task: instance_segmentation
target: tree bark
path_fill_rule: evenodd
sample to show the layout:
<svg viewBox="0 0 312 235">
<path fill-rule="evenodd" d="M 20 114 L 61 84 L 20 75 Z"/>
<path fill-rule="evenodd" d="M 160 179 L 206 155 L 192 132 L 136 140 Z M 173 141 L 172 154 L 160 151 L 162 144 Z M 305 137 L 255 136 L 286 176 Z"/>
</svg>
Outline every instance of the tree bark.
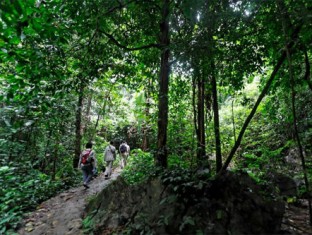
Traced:
<svg viewBox="0 0 312 235">
<path fill-rule="evenodd" d="M 105 113 L 105 109 L 106 109 L 107 102 L 109 99 L 110 93 L 110 89 L 109 92 L 105 95 L 103 104 L 100 111 L 99 111 L 96 122 L 94 128 L 93 134 L 92 135 L 92 139 L 94 139 L 96 135 L 99 122 L 101 115 L 102 114 L 104 118 Z"/>
<path fill-rule="evenodd" d="M 192 82 L 192 99 L 193 113 L 194 129 L 195 129 L 196 137 L 199 136 L 199 132 L 197 122 L 197 117 L 196 100 L 196 73 L 193 77 Z M 196 71 L 196 68 L 195 69 Z"/>
<path fill-rule="evenodd" d="M 82 117 L 82 112 L 84 93 L 83 95 L 84 90 L 84 86 L 82 80 L 81 82 L 79 92 L 76 114 L 76 121 L 75 126 L 76 131 L 75 148 L 73 163 L 73 167 L 75 168 L 78 166 L 79 158 L 81 151 L 81 143 L 82 135 L 81 131 Z"/>
<path fill-rule="evenodd" d="M 145 121 L 142 130 L 143 134 L 142 143 L 141 147 L 143 151 L 145 151 L 149 149 L 149 129 L 148 121 Z M 151 81 L 149 78 L 148 83 L 148 87 L 146 90 L 145 94 L 145 98 L 146 102 L 145 103 L 145 114 L 146 120 L 148 120 L 150 116 L 150 105 L 151 107 L 150 101 L 150 97 L 149 90 L 151 85 Z"/>
<path fill-rule="evenodd" d="M 85 124 L 82 128 L 82 134 L 83 136 L 87 129 L 89 129 L 88 127 L 90 123 L 91 125 L 91 116 L 92 100 L 92 95 L 91 93 L 88 97 L 87 101 L 86 110 L 85 117 L 84 115 Z M 93 137 L 92 133 L 88 133 L 88 137 L 91 142 Z"/>
<path fill-rule="evenodd" d="M 304 79 L 307 83 L 311 91 L 312 91 L 312 84 L 310 80 L 310 64 L 308 55 L 307 50 L 308 49 L 304 48 L 305 62 L 305 72 Z"/>
<path fill-rule="evenodd" d="M 57 163 L 59 156 L 58 157 L 59 152 L 58 154 L 59 144 L 59 140 L 57 140 L 54 153 L 53 160 L 53 165 L 52 176 L 52 180 L 55 180 L 56 176 L 57 168 L 56 170 L 57 166 Z"/>
<path fill-rule="evenodd" d="M 197 84 L 198 90 L 197 111 L 198 109 L 197 116 L 198 131 L 197 138 L 197 150 L 198 168 L 206 168 L 208 165 L 208 160 L 206 157 L 206 153 L 205 146 L 206 148 L 205 141 L 205 83 L 203 78 L 201 74 L 199 73 L 198 72 Z"/>
<path fill-rule="evenodd" d="M 167 149 L 166 145 L 167 137 L 168 115 L 168 103 L 169 81 L 170 66 L 169 61 L 170 51 L 168 47 L 170 42 L 168 17 L 169 15 L 169 0 L 163 0 L 162 17 L 162 21 L 160 24 L 160 42 L 162 49 L 161 56 L 160 79 L 159 83 L 160 85 L 159 89 L 158 116 L 158 124 L 157 151 L 155 159 L 157 165 L 166 168 L 167 166 Z"/>
<path fill-rule="evenodd" d="M 233 130 L 234 142 L 236 141 L 236 133 L 235 122 L 234 107 L 234 98 L 231 103 L 231 107 L 232 119 Z"/>
<path fill-rule="evenodd" d="M 216 147 L 216 171 L 218 172 L 222 167 L 222 163 L 221 146 L 220 133 L 219 114 L 218 101 L 217 86 L 215 74 L 215 68 L 214 61 L 212 61 L 211 64 L 211 78 L 212 90 L 213 102 L 214 122 L 215 141 Z"/>
</svg>

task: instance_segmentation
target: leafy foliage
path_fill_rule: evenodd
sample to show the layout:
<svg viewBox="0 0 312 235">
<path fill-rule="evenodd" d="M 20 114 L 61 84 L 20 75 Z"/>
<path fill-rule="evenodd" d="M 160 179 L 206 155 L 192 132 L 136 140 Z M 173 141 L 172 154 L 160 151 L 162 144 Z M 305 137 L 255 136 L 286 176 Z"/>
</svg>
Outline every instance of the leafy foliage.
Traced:
<svg viewBox="0 0 312 235">
<path fill-rule="evenodd" d="M 132 184 L 136 184 L 140 183 L 144 181 L 156 173 L 155 169 L 154 162 L 152 155 L 150 153 L 146 153 L 138 149 L 136 150 L 131 152 L 131 154 L 129 158 L 128 157 L 128 162 L 126 167 L 122 173 L 122 175 L 125 179 L 127 183 Z"/>
<path fill-rule="evenodd" d="M 14 231 L 17 227 L 20 220 L 24 212 L 31 210 L 37 207 L 38 204 L 52 196 L 56 193 L 59 192 L 62 187 L 64 187 L 64 183 L 60 181 L 51 181 L 50 177 L 32 168 L 30 164 L 23 165 L 16 165 L 2 166 L 0 169 L 0 178 L 2 187 L 0 191 L 0 210 L 1 214 L 0 223 L 0 230 L 2 234 Z"/>
<path fill-rule="evenodd" d="M 61 188 L 73 186 L 80 177 L 72 165 L 73 159 L 77 159 L 75 149 L 80 149 L 88 141 L 93 141 L 99 164 L 103 164 L 102 154 L 107 143 L 112 139 L 117 146 L 122 139 L 130 144 L 132 151 L 127 168 L 122 173 L 130 184 L 140 183 L 156 172 L 153 155 L 159 146 L 157 133 L 159 109 L 163 98 L 169 98 L 168 127 L 165 131 L 165 146 L 169 154 L 168 160 L 169 170 L 192 170 L 198 167 L 196 159 L 198 145 L 196 135 L 197 104 L 199 91 L 195 86 L 196 79 L 201 78 L 204 83 L 205 97 L 204 101 L 205 113 L 204 139 L 206 156 L 214 168 L 217 136 L 214 132 L 216 120 L 212 121 L 212 76 L 216 79 L 220 117 L 220 137 L 223 158 L 229 154 L 246 119 L 285 47 L 292 43 L 291 54 L 291 64 L 283 60 L 275 76 L 267 96 L 259 106 L 236 152 L 236 159 L 231 162 L 231 169 L 244 169 L 260 182 L 268 171 L 286 172 L 299 180 L 303 177 L 302 172 L 284 164 L 284 157 L 295 148 L 291 90 L 294 89 L 299 135 L 306 153 L 308 177 L 311 181 L 312 106 L 311 83 L 311 18 L 309 0 L 257 1 L 205 1 L 201 0 L 173 1 L 169 8 L 170 45 L 159 45 L 159 24 L 162 20 L 161 11 L 162 1 L 112 1 L 96 0 L 81 2 L 72 0 L 65 1 L 15 1 L 3 0 L 0 5 L 0 143 L 2 164 L 0 178 L 5 187 L 1 190 L 1 233 L 8 229 L 14 229 L 22 212 L 34 208 L 36 204 L 57 192 Z M 170 50 L 170 65 L 171 73 L 168 94 L 159 94 L 160 50 Z M 180 175 L 173 178 L 167 181 L 178 191 L 187 189 L 187 183 Z M 193 222 L 189 218 L 185 218 L 185 227 Z M 294 83 L 290 83 L 289 73 L 294 74 Z M 301 186 L 302 195 L 305 189 Z"/>
</svg>

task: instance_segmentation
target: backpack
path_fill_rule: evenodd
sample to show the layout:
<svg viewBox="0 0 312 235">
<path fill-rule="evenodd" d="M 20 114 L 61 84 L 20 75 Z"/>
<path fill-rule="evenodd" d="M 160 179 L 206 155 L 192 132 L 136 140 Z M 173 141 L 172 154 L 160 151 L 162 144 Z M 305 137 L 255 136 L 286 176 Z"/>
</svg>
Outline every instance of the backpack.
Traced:
<svg viewBox="0 0 312 235">
<path fill-rule="evenodd" d="M 92 151 L 92 150 L 88 151 L 85 151 L 84 155 L 82 156 L 81 163 L 85 165 L 85 164 L 90 163 L 90 160 L 88 159 L 90 154 Z"/>
<path fill-rule="evenodd" d="M 124 144 L 120 146 L 120 152 L 123 153 L 127 152 L 127 149 L 126 144 L 125 146 Z"/>
</svg>

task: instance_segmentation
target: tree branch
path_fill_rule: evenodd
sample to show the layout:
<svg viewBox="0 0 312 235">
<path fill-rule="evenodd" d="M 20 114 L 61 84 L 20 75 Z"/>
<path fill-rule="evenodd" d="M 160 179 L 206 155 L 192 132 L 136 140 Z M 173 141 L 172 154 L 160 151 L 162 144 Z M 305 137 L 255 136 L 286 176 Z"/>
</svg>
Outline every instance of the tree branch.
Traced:
<svg viewBox="0 0 312 235">
<path fill-rule="evenodd" d="M 117 0 L 118 4 L 117 6 L 111 8 L 103 14 L 104 16 L 109 14 L 115 11 L 116 10 L 120 10 L 130 4 L 136 1 L 134 0 L 135 1 L 130 1 L 126 3 L 123 3 L 119 0 Z"/>
<path fill-rule="evenodd" d="M 159 44 L 153 43 L 137 47 L 130 48 L 124 45 L 123 45 L 110 34 L 109 34 L 104 31 L 100 30 L 98 30 L 110 39 L 114 44 L 120 48 L 124 49 L 128 51 L 132 51 L 145 49 L 154 48 L 161 48 L 161 45 Z"/>
</svg>

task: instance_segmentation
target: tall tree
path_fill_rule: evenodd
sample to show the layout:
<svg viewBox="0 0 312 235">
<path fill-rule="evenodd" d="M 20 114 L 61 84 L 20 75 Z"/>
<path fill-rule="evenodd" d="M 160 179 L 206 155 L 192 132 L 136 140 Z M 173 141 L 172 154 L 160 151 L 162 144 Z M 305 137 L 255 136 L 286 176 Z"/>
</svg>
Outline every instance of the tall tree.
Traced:
<svg viewBox="0 0 312 235">
<path fill-rule="evenodd" d="M 295 92 L 296 83 L 294 75 L 293 58 L 289 48 L 288 47 L 287 42 L 290 41 L 290 37 L 289 32 L 291 32 L 293 28 L 287 7 L 283 0 L 277 0 L 277 7 L 279 10 L 279 17 L 281 20 L 285 43 L 285 48 L 286 56 L 288 64 L 288 71 L 291 89 L 291 101 L 292 107 L 293 125 L 295 137 L 297 144 L 301 161 L 302 168 L 303 172 L 306 189 L 307 192 L 310 193 L 310 187 L 309 183 L 305 157 L 304 156 L 302 143 L 301 139 L 299 135 L 297 115 L 296 106 L 296 90 Z M 308 202 L 310 225 L 312 225 L 312 207 L 311 198 L 309 198 Z"/>
<path fill-rule="evenodd" d="M 170 42 L 169 26 L 170 0 L 163 0 L 162 11 L 162 18 L 160 24 L 160 39 L 159 43 L 161 47 L 161 61 L 160 72 L 159 87 L 158 116 L 158 132 L 157 143 L 156 164 L 163 167 L 167 168 L 167 148 L 166 144 L 167 138 L 168 114 L 168 100 L 169 82 L 170 66 L 169 62 L 170 52 L 169 46 Z"/>
<path fill-rule="evenodd" d="M 81 80 L 79 88 L 77 105 L 76 114 L 75 130 L 76 134 L 75 141 L 75 152 L 73 162 L 73 168 L 75 168 L 78 166 L 79 158 L 81 151 L 82 130 L 82 111 L 83 107 L 84 91 L 84 84 Z"/>
</svg>

